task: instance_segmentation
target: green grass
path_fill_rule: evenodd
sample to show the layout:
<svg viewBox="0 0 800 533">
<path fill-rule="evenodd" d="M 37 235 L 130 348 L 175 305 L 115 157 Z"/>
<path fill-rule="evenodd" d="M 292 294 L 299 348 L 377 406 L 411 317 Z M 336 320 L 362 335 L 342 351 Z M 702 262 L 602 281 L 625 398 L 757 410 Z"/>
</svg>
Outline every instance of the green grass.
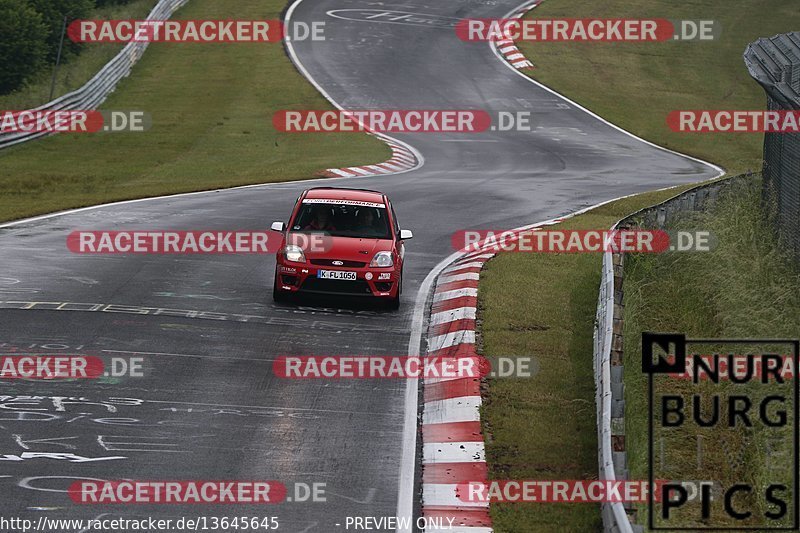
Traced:
<svg viewBox="0 0 800 533">
<path fill-rule="evenodd" d="M 53 93 L 55 98 L 81 87 L 88 81 L 110 60 L 122 49 L 123 45 L 96 44 L 92 45 L 86 44 L 78 56 L 69 55 L 65 57 L 59 68 Z M 6 95 L 0 95 L 0 109 L 13 110 L 31 109 L 49 101 L 54 67 L 52 65 L 45 68 L 22 88 Z M 158 0 L 134 0 L 128 4 L 112 5 L 97 10 L 90 16 L 94 19 L 120 20 L 125 19 L 144 19 L 156 4 Z"/>
<path fill-rule="evenodd" d="M 610 0 L 602 3 L 592 0 L 547 0 L 526 16 L 541 18 L 568 17 L 626 18 L 713 19 L 722 25 L 722 34 L 719 40 L 710 42 L 602 43 L 562 43 L 518 42 L 522 52 L 537 65 L 531 76 L 571 98 L 618 125 L 656 143 L 722 165 L 732 175 L 759 169 L 763 138 L 761 134 L 706 134 L 672 132 L 666 125 L 666 114 L 675 109 L 765 109 L 765 93 L 748 75 L 741 56 L 746 45 L 757 38 L 795 30 L 800 26 L 800 11 L 796 0 L 774 0 L 766 4 L 760 0 L 738 0 L 734 2 L 715 0 L 694 0 L 690 2 L 677 2 L 670 0 Z"/>
<path fill-rule="evenodd" d="M 313 178 L 321 169 L 384 161 L 391 153 L 378 139 L 358 133 L 320 134 L 291 134 L 275 132 L 271 122 L 272 113 L 280 109 L 330 109 L 330 104 L 295 70 L 280 43 L 196 44 L 153 43 L 133 71 L 103 105 L 104 109 L 144 110 L 152 115 L 153 127 L 144 133 L 62 134 L 0 152 L 0 219 L 7 220 L 62 209 L 118 200 L 256 183 Z M 193 0 L 174 16 L 183 19 L 222 19 L 231 17 L 231 3 L 224 0 Z M 282 0 L 238 0 L 234 11 L 238 19 L 277 19 L 286 2 Z"/>
<path fill-rule="evenodd" d="M 722 197 L 713 211 L 684 218 L 675 228 L 708 230 L 718 238 L 719 246 L 709 253 L 677 253 L 630 256 L 626 263 L 625 296 L 626 306 L 624 332 L 626 378 L 626 440 L 631 476 L 640 479 L 647 475 L 647 432 L 646 379 L 637 369 L 641 366 L 641 331 L 680 332 L 691 338 L 797 338 L 800 327 L 800 303 L 797 299 L 800 273 L 795 262 L 783 252 L 760 201 L 760 181 L 738 186 Z M 708 453 L 706 461 L 698 466 L 692 448 L 665 445 L 676 460 L 664 463 L 671 469 L 675 463 L 683 466 L 674 473 L 674 479 L 717 479 L 728 483 L 747 481 L 757 484 L 767 478 L 764 447 L 751 442 L 747 448 L 760 450 L 734 469 L 724 460 L 707 460 L 728 455 Z M 724 431 L 716 430 L 705 436 L 708 450 L 721 449 L 714 441 L 724 440 Z M 775 389 L 776 384 L 749 391 L 757 397 Z M 689 383 L 673 383 L 673 389 L 691 391 Z M 764 438 L 757 430 L 751 439 Z M 743 432 L 728 436 L 743 439 Z M 783 470 L 786 475 L 791 471 L 790 467 Z"/>
<path fill-rule="evenodd" d="M 758 134 L 691 134 L 670 132 L 666 124 L 666 115 L 674 109 L 764 109 L 766 100 L 761 88 L 749 77 L 741 56 L 746 45 L 757 38 L 793 30 L 800 24 L 796 0 L 777 0 L 766 7 L 758 0 L 742 0 L 734 5 L 716 0 L 677 3 L 666 0 L 611 0 L 600 3 L 588 0 L 547 0 L 527 16 L 532 17 L 597 17 L 602 18 L 653 17 L 719 20 L 723 28 L 720 40 L 709 43 L 517 43 L 537 67 L 530 75 L 616 124 L 658 144 L 717 163 L 733 174 L 761 167 L 762 136 Z M 601 261 L 600 255 L 562 254 L 500 254 L 483 270 L 479 291 L 480 330 L 485 355 L 532 355 L 540 360 L 540 374 L 529 380 L 489 380 L 482 416 L 487 436 L 487 459 L 493 479 L 592 479 L 597 477 L 596 428 L 592 366 L 592 336 Z M 630 332 L 645 329 L 694 333 L 797 335 L 800 315 L 796 298 L 799 280 L 774 246 L 774 233 L 758 219 L 755 207 L 732 203 L 724 217 L 706 222 L 725 243 L 729 255 L 694 254 L 637 257 L 638 306 L 629 302 L 626 311 L 626 361 L 635 370 L 637 358 Z M 601 527 L 599 509 L 593 505 L 492 504 L 491 512 L 497 532 L 597 531 Z M 633 211 L 678 193 L 680 188 L 666 192 L 650 193 L 615 202 L 565 222 L 564 228 L 605 228 Z M 642 390 L 635 385 L 627 389 L 629 423 L 640 427 Z M 628 455 L 639 465 L 631 477 L 641 477 L 641 456 L 647 449 L 641 433 L 627 436 Z M 689 294 L 690 305 L 673 305 L 683 294 Z M 733 250 L 746 243 L 751 246 L 734 258 Z"/>
<path fill-rule="evenodd" d="M 481 418 L 487 438 L 487 456 L 491 479 L 597 479 L 596 430 L 592 360 L 592 337 L 600 275 L 600 254 L 526 254 L 502 253 L 486 265 L 479 288 L 479 318 L 482 352 L 486 356 L 534 356 L 541 371 L 531 379 L 490 379 Z M 711 213 L 692 215 L 675 228 L 710 230 L 720 243 L 713 252 L 627 255 L 625 290 L 625 357 L 626 373 L 626 443 L 632 479 L 646 479 L 647 439 L 646 383 L 639 369 L 641 331 L 681 331 L 692 337 L 796 337 L 800 327 L 800 303 L 797 299 L 800 273 L 778 246 L 775 235 L 759 204 L 760 184 L 751 184 L 732 189 Z M 566 531 L 583 532 L 600 530 L 599 508 L 588 504 L 492 504 L 491 513 L 497 533 Z M 552 227 L 556 229 L 605 229 L 627 214 L 674 196 L 689 186 L 618 200 Z M 731 475 L 723 461 L 707 460 L 708 473 L 677 471 L 673 479 L 726 479 L 721 472 Z M 747 458 L 751 480 L 764 480 L 764 457 Z M 677 461 L 688 469 L 693 463 L 694 449 L 688 450 Z M 707 434 L 708 450 L 713 450 L 718 433 Z M 708 451 L 708 457 L 722 457 Z"/>
<path fill-rule="evenodd" d="M 483 355 L 489 356 L 533 356 L 539 361 L 539 373 L 529 379 L 493 379 L 489 381 L 481 416 L 487 438 L 487 457 L 491 479 L 597 479 L 597 467 L 592 344 L 593 325 L 596 309 L 601 259 L 601 254 L 546 254 L 504 253 L 490 261 L 481 275 L 479 290 L 479 314 Z M 493 527 L 498 533 L 559 532 L 596 532 L 600 527 L 599 507 L 589 504 L 492 504 Z M 687 186 L 616 201 L 564 222 L 550 229 L 588 229 L 607 228 L 628 213 L 671 197 Z"/>
</svg>

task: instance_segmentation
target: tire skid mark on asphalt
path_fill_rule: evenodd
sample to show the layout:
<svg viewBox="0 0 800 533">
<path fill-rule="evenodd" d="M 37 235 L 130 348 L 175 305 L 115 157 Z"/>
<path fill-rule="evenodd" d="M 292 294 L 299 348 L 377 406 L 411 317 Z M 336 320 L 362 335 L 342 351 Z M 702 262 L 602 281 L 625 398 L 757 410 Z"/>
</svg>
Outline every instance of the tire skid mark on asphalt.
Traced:
<svg viewBox="0 0 800 533">
<path fill-rule="evenodd" d="M 224 322 L 256 323 L 288 327 L 298 327 L 307 328 L 309 324 L 301 324 L 289 318 L 198 310 L 194 309 L 180 309 L 103 303 L 0 300 L 0 310 L 7 310 L 77 312 L 93 312 L 132 316 L 151 316 L 205 320 Z M 339 331 L 348 328 L 348 333 L 386 332 L 396 334 L 406 334 L 405 328 L 391 328 L 384 325 L 366 325 L 362 322 L 354 323 L 330 322 L 319 320 L 313 323 L 314 328 L 335 330 Z M 314 314 L 318 312 L 335 316 L 342 316 L 335 312 L 321 311 L 315 309 L 311 311 L 303 310 L 287 309 L 287 314 Z M 376 318 L 380 315 L 370 315 Z"/>
<path fill-rule="evenodd" d="M 324 412 L 350 414 L 367 414 L 373 416 L 397 417 L 397 414 L 391 413 L 378 413 L 371 411 L 337 410 L 331 409 L 309 408 L 292 407 L 284 406 L 259 406 L 231 404 L 222 404 L 198 402 L 186 402 L 167 400 L 143 400 L 144 403 L 178 405 L 194 405 L 206 407 L 228 408 L 235 409 L 273 409 L 289 411 Z"/>
</svg>

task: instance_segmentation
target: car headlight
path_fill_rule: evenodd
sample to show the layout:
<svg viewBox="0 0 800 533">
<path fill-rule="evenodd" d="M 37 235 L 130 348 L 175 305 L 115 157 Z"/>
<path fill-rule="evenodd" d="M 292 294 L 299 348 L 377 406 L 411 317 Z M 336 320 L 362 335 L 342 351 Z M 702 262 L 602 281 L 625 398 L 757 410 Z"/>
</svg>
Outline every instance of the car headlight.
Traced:
<svg viewBox="0 0 800 533">
<path fill-rule="evenodd" d="M 286 260 L 290 262 L 305 263 L 306 259 L 302 248 L 296 245 L 287 245 L 284 249 L 284 256 Z"/>
<path fill-rule="evenodd" d="M 383 251 L 376 253 L 369 266 L 372 267 L 390 267 L 394 265 L 392 253 L 388 251 Z"/>
</svg>

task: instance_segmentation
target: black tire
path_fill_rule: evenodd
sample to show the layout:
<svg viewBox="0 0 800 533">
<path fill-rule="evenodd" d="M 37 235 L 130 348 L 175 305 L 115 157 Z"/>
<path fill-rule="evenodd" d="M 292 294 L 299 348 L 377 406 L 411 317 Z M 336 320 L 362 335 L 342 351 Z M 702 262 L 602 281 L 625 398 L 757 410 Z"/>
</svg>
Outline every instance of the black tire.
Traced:
<svg viewBox="0 0 800 533">
<path fill-rule="evenodd" d="M 398 310 L 400 307 L 401 298 L 402 290 L 402 272 L 400 278 L 398 282 L 398 289 L 397 296 L 391 299 L 388 306 L 391 310 Z"/>
<path fill-rule="evenodd" d="M 276 274 L 273 286 L 273 301 L 277 303 L 285 303 L 288 299 L 288 295 L 283 291 L 278 288 L 278 283 L 277 272 Z"/>
</svg>

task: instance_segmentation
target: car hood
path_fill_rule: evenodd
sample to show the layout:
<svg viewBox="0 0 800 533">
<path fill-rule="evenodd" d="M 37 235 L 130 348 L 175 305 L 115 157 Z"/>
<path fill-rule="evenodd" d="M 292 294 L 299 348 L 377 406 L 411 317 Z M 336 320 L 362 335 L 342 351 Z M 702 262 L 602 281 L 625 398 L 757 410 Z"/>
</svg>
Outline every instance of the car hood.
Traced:
<svg viewBox="0 0 800 533">
<path fill-rule="evenodd" d="M 324 241 L 325 245 L 325 251 L 316 251 L 306 248 L 305 255 L 308 260 L 317 259 L 327 259 L 334 260 L 355 261 L 369 263 L 377 252 L 382 251 L 392 251 L 392 240 L 384 239 L 356 238 L 346 237 L 325 237 Z"/>
</svg>

